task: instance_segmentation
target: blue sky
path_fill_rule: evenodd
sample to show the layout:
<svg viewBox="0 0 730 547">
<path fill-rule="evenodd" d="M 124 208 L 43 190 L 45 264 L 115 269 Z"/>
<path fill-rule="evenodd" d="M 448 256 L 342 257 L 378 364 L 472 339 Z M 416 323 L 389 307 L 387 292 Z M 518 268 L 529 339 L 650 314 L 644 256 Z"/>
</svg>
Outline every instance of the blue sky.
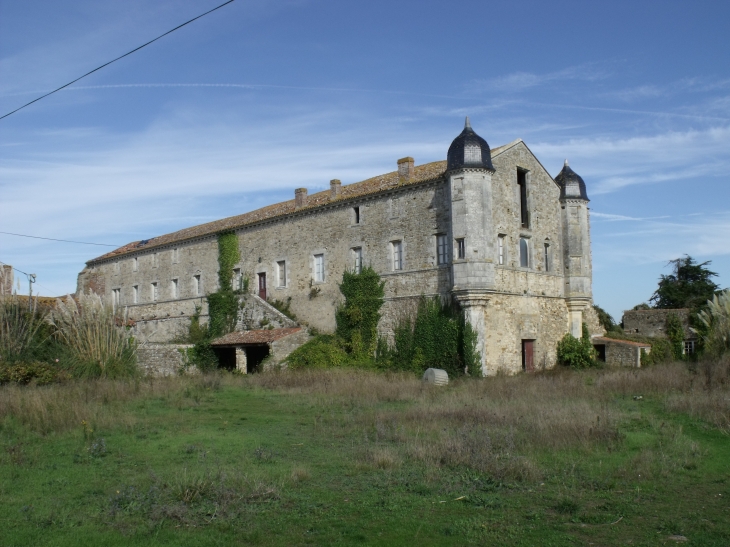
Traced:
<svg viewBox="0 0 730 547">
<path fill-rule="evenodd" d="M 619 319 L 622 311 L 650 297 L 669 260 L 685 254 L 711 262 L 722 286 L 730 286 L 730 59 L 727 36 L 729 2 L 597 2 L 371 1 L 361 3 L 324 0 L 237 1 L 64 90 L 0 122 L 0 231 L 120 245 L 291 198 L 294 188 L 324 189 L 333 177 L 347 184 L 395 169 L 396 158 L 412 155 L 418 164 L 442 159 L 468 114 L 476 131 L 494 147 L 521 137 L 555 176 L 566 158 L 586 182 L 591 200 L 595 301 Z M 204 0 L 0 1 L 0 116 L 222 2 Z M 50 242 L 0 235 L 0 260 L 37 275 L 40 294 L 55 295 L 75 291 L 76 276 L 86 260 L 105 252 L 107 248 Z"/>
</svg>

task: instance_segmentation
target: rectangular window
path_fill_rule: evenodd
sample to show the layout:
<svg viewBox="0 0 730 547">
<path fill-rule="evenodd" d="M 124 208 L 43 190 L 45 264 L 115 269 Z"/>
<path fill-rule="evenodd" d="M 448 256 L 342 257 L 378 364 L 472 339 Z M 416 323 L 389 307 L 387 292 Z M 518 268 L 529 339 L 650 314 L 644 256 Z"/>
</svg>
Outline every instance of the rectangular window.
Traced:
<svg viewBox="0 0 730 547">
<path fill-rule="evenodd" d="M 546 242 L 545 244 L 544 242 L 544 257 L 545 271 L 547 272 L 551 271 L 551 267 L 550 244 Z"/>
<path fill-rule="evenodd" d="M 441 265 L 448 263 L 448 256 L 447 252 L 448 250 L 447 239 L 446 235 L 440 234 L 436 236 L 437 256 L 437 264 Z"/>
<path fill-rule="evenodd" d="M 172 279 L 171 284 L 171 294 L 172 298 L 177 299 L 179 296 L 179 290 L 178 279 Z"/>
<path fill-rule="evenodd" d="M 151 285 L 151 295 L 152 301 L 157 301 L 158 299 L 159 294 L 158 289 L 158 283 L 156 282 L 152 282 Z"/>
<path fill-rule="evenodd" d="M 324 254 L 319 254 L 314 256 L 314 268 L 315 266 L 314 278 L 316 282 L 324 282 L 325 278 L 324 265 Z"/>
<path fill-rule="evenodd" d="M 529 228 L 529 214 L 527 204 L 527 171 L 518 170 L 517 175 L 519 190 L 521 225 L 524 228 Z"/>
<path fill-rule="evenodd" d="M 197 296 L 201 294 L 202 287 L 201 286 L 201 275 L 198 274 L 193 276 L 193 294 Z"/>
<path fill-rule="evenodd" d="M 353 269 L 354 273 L 358 274 L 362 272 L 362 247 L 357 247 L 352 249 L 353 258 L 354 262 Z"/>
<path fill-rule="evenodd" d="M 135 256 L 132 260 L 132 269 L 134 272 L 138 271 L 138 258 L 136 257 Z"/>
<path fill-rule="evenodd" d="M 360 207 L 358 206 L 353 208 L 353 214 L 354 224 L 360 224 L 361 220 L 360 213 Z"/>
<path fill-rule="evenodd" d="M 113 306 L 116 308 L 120 303 L 120 294 L 121 290 L 119 289 L 113 289 L 112 292 Z"/>
<path fill-rule="evenodd" d="M 278 261 L 277 264 L 277 277 L 278 287 L 286 287 L 286 261 Z"/>
<path fill-rule="evenodd" d="M 465 259 L 466 253 L 465 243 L 465 239 L 463 238 L 458 238 L 457 240 L 456 238 L 457 248 L 457 258 L 460 259 Z"/>
<path fill-rule="evenodd" d="M 520 267 L 527 268 L 529 267 L 529 240 L 526 238 L 520 238 L 519 246 L 520 254 Z"/>
<path fill-rule="evenodd" d="M 504 247 L 505 241 L 505 235 L 501 234 L 498 237 L 498 265 L 505 265 L 505 251 Z"/>
<path fill-rule="evenodd" d="M 139 289 L 137 285 L 134 285 L 132 288 L 132 300 L 134 304 L 138 303 L 138 299 Z"/>
<path fill-rule="evenodd" d="M 403 270 L 403 248 L 402 241 L 392 241 L 393 266 L 393 270 Z"/>
<path fill-rule="evenodd" d="M 241 269 L 239 268 L 234 268 L 233 271 L 232 286 L 234 290 L 238 290 L 242 289 L 242 282 Z"/>
<path fill-rule="evenodd" d="M 689 341 L 684 341 L 684 354 L 687 355 L 694 354 L 695 352 L 695 341 L 693 340 L 687 340 Z"/>
</svg>

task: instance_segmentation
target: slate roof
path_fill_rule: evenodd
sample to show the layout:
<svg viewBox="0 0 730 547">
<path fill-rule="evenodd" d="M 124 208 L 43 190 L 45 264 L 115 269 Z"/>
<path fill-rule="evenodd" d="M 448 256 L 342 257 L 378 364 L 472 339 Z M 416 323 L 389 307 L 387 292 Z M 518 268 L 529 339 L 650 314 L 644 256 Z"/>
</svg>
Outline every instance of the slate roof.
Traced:
<svg viewBox="0 0 730 547">
<path fill-rule="evenodd" d="M 88 261 L 88 264 L 132 253 L 139 250 L 145 250 L 204 236 L 208 236 L 288 215 L 296 211 L 305 211 L 341 201 L 375 194 L 400 187 L 405 187 L 436 180 L 446 173 L 447 161 L 438 161 L 420 165 L 415 167 L 413 176 L 409 179 L 404 179 L 395 171 L 352 184 L 342 186 L 340 195 L 333 200 L 329 189 L 308 195 L 307 206 L 296 208 L 294 199 L 270 205 L 254 211 L 187 228 L 171 233 L 149 239 L 129 243 L 110 252 Z M 519 139 L 511 143 L 491 150 L 492 158 L 521 141 Z"/>
<path fill-rule="evenodd" d="M 302 327 L 295 327 L 291 328 L 265 329 L 258 330 L 240 331 L 236 331 L 223 336 L 212 341 L 210 345 L 217 346 L 248 345 L 270 343 L 295 333 L 302 331 Z"/>
</svg>

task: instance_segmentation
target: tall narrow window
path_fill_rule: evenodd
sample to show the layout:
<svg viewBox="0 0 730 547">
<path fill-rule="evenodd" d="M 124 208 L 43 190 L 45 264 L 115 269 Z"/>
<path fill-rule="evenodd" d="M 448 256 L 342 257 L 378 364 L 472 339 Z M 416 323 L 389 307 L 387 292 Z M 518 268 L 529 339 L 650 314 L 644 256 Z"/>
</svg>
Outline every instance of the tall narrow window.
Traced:
<svg viewBox="0 0 730 547">
<path fill-rule="evenodd" d="M 239 268 L 234 268 L 233 273 L 232 285 L 234 290 L 241 290 L 242 288 L 242 282 L 241 269 Z"/>
<path fill-rule="evenodd" d="M 119 273 L 120 269 L 119 265 L 119 261 L 115 261 L 114 264 L 114 271 L 115 273 Z"/>
<path fill-rule="evenodd" d="M 286 261 L 278 261 L 277 264 L 277 287 L 286 287 Z"/>
<path fill-rule="evenodd" d="M 360 213 L 360 208 L 361 207 L 357 206 L 353 208 L 353 214 L 354 224 L 360 224 L 361 220 Z"/>
<path fill-rule="evenodd" d="M 403 270 L 403 250 L 402 241 L 392 241 L 393 266 L 393 270 Z"/>
<path fill-rule="evenodd" d="M 362 272 L 362 247 L 357 247 L 352 249 L 353 258 L 354 262 L 353 267 L 353 271 L 358 274 Z"/>
<path fill-rule="evenodd" d="M 177 299 L 179 296 L 178 278 L 177 280 L 176 278 L 171 280 L 171 294 L 172 298 Z"/>
<path fill-rule="evenodd" d="M 498 265 L 505 265 L 505 251 L 504 247 L 505 241 L 505 235 L 501 234 L 498 237 Z"/>
<path fill-rule="evenodd" d="M 136 285 L 135 284 L 132 288 L 132 301 L 134 304 L 138 303 L 138 299 L 139 287 Z"/>
<path fill-rule="evenodd" d="M 158 266 L 158 253 L 154 252 L 152 256 L 153 268 L 157 268 Z"/>
<path fill-rule="evenodd" d="M 151 285 L 151 297 L 152 301 L 157 301 L 158 299 L 159 294 L 158 289 L 158 283 L 156 282 L 152 282 Z"/>
<path fill-rule="evenodd" d="M 550 244 L 546 242 L 544 244 L 544 259 L 545 271 L 547 272 L 551 271 L 552 267 L 551 262 L 550 248 Z"/>
<path fill-rule="evenodd" d="M 315 282 L 324 282 L 325 278 L 324 265 L 324 254 L 319 254 L 314 256 L 315 276 Z"/>
<path fill-rule="evenodd" d="M 120 295 L 121 289 L 113 289 L 112 292 L 113 306 L 116 308 L 120 303 Z"/>
<path fill-rule="evenodd" d="M 174 263 L 178 263 L 179 261 L 179 252 L 178 248 L 173 248 L 172 251 L 172 262 Z"/>
<path fill-rule="evenodd" d="M 526 238 L 520 238 L 519 246 L 520 252 L 520 267 L 527 268 L 529 267 L 529 240 Z"/>
<path fill-rule="evenodd" d="M 193 276 L 193 294 L 197 296 L 201 294 L 201 275 L 199 274 Z"/>
<path fill-rule="evenodd" d="M 463 238 L 458 238 L 457 240 L 456 238 L 457 248 L 457 258 L 460 259 L 465 259 L 466 252 L 465 243 L 465 239 Z"/>
<path fill-rule="evenodd" d="M 138 271 L 138 258 L 136 257 L 135 256 L 132 260 L 132 269 L 134 272 Z"/>
<path fill-rule="evenodd" d="M 521 225 L 524 229 L 529 227 L 529 214 L 527 204 L 527 175 L 526 171 L 518 170 L 517 175 L 519 190 Z"/>
<path fill-rule="evenodd" d="M 441 265 L 448 263 L 448 251 L 447 236 L 442 234 L 436 235 L 437 257 L 437 264 Z"/>
</svg>

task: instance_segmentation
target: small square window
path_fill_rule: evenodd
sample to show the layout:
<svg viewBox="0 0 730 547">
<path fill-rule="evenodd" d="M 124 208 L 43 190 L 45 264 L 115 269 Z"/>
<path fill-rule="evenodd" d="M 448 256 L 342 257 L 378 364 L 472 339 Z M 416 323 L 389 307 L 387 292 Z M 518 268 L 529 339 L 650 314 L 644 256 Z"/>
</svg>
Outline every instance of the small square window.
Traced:
<svg viewBox="0 0 730 547">
<path fill-rule="evenodd" d="M 354 261 L 353 268 L 354 273 L 358 274 L 362 272 L 362 247 L 357 247 L 352 249 L 353 261 Z"/>
<path fill-rule="evenodd" d="M 458 238 L 457 240 L 456 238 L 457 248 L 457 258 L 460 259 L 465 259 L 466 253 L 465 243 L 465 239 L 463 238 Z"/>
<path fill-rule="evenodd" d="M 695 341 L 693 340 L 688 340 L 684 342 L 684 354 L 686 355 L 690 355 L 695 353 Z"/>
<path fill-rule="evenodd" d="M 277 287 L 286 287 L 286 261 L 278 261 L 277 264 Z"/>
<path fill-rule="evenodd" d="M 314 255 L 314 265 L 315 269 L 314 276 L 314 280 L 317 282 L 324 282 L 325 278 L 324 263 L 324 254 Z"/>
</svg>

